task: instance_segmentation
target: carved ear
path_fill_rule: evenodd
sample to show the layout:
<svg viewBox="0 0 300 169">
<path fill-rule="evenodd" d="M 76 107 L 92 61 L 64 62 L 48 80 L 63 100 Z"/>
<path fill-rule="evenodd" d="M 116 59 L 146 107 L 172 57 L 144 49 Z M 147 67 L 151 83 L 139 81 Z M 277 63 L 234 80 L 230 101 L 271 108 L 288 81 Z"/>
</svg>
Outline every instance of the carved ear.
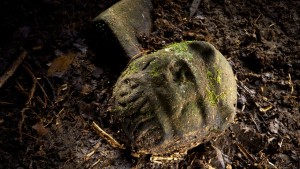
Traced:
<svg viewBox="0 0 300 169">
<path fill-rule="evenodd" d="M 216 50 L 210 43 L 202 41 L 195 41 L 188 44 L 190 49 L 191 50 L 195 53 L 207 63 L 207 64 L 212 63 L 215 61 L 216 51 Z"/>
</svg>

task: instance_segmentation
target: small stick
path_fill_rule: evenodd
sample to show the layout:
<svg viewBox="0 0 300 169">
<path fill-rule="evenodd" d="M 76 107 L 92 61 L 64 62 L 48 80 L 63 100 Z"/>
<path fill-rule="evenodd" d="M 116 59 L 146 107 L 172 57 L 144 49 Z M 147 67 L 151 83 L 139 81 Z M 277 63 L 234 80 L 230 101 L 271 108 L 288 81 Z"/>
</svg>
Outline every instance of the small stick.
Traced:
<svg viewBox="0 0 300 169">
<path fill-rule="evenodd" d="M 22 94 L 23 94 L 23 95 L 28 97 L 29 93 L 28 95 L 28 92 L 26 92 L 20 83 L 16 80 L 16 84 L 15 88 Z"/>
<path fill-rule="evenodd" d="M 16 70 L 20 65 L 27 55 L 27 51 L 24 50 L 20 55 L 13 63 L 8 69 L 0 78 L 0 88 L 4 85 L 9 78 L 13 75 Z"/>
<path fill-rule="evenodd" d="M 46 127 L 52 123 L 55 117 L 58 118 L 60 114 L 64 111 L 64 108 L 63 108 L 55 115 L 56 116 L 51 118 L 51 120 L 43 127 Z"/>
<path fill-rule="evenodd" d="M 39 104 L 43 106 L 43 108 L 46 108 L 47 106 L 47 102 L 43 102 L 43 101 L 40 96 L 36 96 L 36 99 Z"/>
<path fill-rule="evenodd" d="M 254 26 L 258 20 L 261 16 L 261 14 L 259 14 L 259 15 L 255 20 L 253 24 Z"/>
<path fill-rule="evenodd" d="M 44 96 L 44 109 L 47 105 L 47 100 L 49 100 L 49 98 L 47 94 L 41 84 L 37 81 L 37 84 L 41 90 Z"/>
<path fill-rule="evenodd" d="M 4 101 L 0 101 L 0 105 L 4 105 L 2 106 L 8 105 L 12 105 L 14 103 Z"/>
<path fill-rule="evenodd" d="M 250 161 L 253 166 L 256 162 L 257 162 L 255 158 L 240 144 L 239 143 L 235 143 L 235 144 L 243 155 Z"/>
<path fill-rule="evenodd" d="M 35 92 L 36 88 L 37 80 L 36 78 L 30 69 L 30 68 L 25 65 L 23 67 L 27 72 L 31 76 L 33 83 L 31 90 L 30 89 L 28 100 L 26 104 L 29 105 L 31 104 L 31 101 Z"/>
<path fill-rule="evenodd" d="M 100 147 L 100 143 L 98 142 L 92 149 L 90 153 L 86 154 L 84 158 L 85 161 L 89 160 L 92 155 L 95 154 L 96 150 Z"/>
<path fill-rule="evenodd" d="M 150 159 L 151 162 L 161 164 L 164 162 L 162 161 L 179 161 L 184 159 L 181 157 L 171 157 L 173 156 L 167 157 L 153 156 L 151 156 Z"/>
<path fill-rule="evenodd" d="M 52 84 L 48 78 L 49 77 L 44 76 L 43 77 L 46 81 L 51 89 L 52 93 L 52 99 L 55 100 L 56 100 L 56 96 L 53 85 Z"/>
<path fill-rule="evenodd" d="M 97 165 L 101 160 L 102 159 L 98 159 L 97 161 L 92 164 L 89 168 L 90 169 Z"/>
<path fill-rule="evenodd" d="M 21 114 L 21 119 L 18 124 L 19 133 L 20 137 L 19 140 L 22 144 L 23 136 L 23 128 L 22 130 L 25 119 L 25 111 L 29 110 L 29 108 L 26 108 L 26 107 L 22 109 Z"/>
<path fill-rule="evenodd" d="M 124 150 L 125 149 L 123 145 L 122 145 L 118 142 L 110 135 L 107 133 L 102 129 L 93 121 L 92 124 L 93 129 L 104 139 L 109 143 L 112 147 L 122 149 Z"/>
<path fill-rule="evenodd" d="M 291 88 L 291 92 L 289 93 L 293 94 L 294 90 L 293 82 L 292 81 L 291 76 L 292 75 L 288 74 L 288 78 L 289 78 L 288 84 L 289 84 Z"/>
</svg>

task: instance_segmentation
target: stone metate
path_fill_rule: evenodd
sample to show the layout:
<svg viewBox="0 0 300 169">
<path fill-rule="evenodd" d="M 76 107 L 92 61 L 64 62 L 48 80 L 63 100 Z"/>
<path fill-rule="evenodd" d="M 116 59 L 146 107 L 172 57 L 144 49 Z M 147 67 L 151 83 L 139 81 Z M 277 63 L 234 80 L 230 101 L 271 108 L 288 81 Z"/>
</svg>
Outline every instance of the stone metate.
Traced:
<svg viewBox="0 0 300 169">
<path fill-rule="evenodd" d="M 190 149 L 217 136 L 224 131 L 234 118 L 236 109 L 237 93 L 236 81 L 231 67 L 225 57 L 209 43 L 205 42 L 200 42 L 193 41 L 173 44 L 153 53 L 140 57 L 133 58 L 119 78 L 114 87 L 112 100 L 113 104 L 111 114 L 116 125 L 125 134 L 127 138 L 121 141 L 130 146 L 135 154 L 169 155 L 176 154 L 184 154 Z"/>
</svg>

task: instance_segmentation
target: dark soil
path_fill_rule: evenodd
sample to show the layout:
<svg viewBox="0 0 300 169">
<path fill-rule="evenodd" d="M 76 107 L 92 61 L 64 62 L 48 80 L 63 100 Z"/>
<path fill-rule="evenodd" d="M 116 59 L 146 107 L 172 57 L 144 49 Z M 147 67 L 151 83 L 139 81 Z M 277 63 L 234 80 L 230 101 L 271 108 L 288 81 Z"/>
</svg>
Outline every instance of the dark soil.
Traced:
<svg viewBox="0 0 300 169">
<path fill-rule="evenodd" d="M 170 43 L 188 40 L 205 40 L 213 44 L 229 61 L 236 75 L 238 86 L 238 105 L 236 121 L 223 135 L 216 139 L 190 150 L 182 161 L 150 162 L 148 157 L 137 159 L 130 156 L 128 152 L 113 148 L 92 129 L 91 125 L 94 121 L 109 134 L 116 136 L 107 113 L 112 87 L 125 64 L 105 64 L 104 58 L 112 57 L 107 53 L 94 53 L 95 49 L 87 43 L 90 23 L 92 19 L 117 1 L 113 0 L 100 2 L 96 1 L 66 0 L 61 1 L 51 0 L 4 0 L 0 7 L 0 77 L 6 76 L 5 72 L 12 66 L 17 66 L 17 70 L 0 89 L 0 168 L 106 168 L 210 168 L 300 168 L 300 115 L 299 110 L 300 66 L 300 1 L 288 1 L 278 0 L 274 1 L 202 0 L 194 16 L 189 17 L 192 0 L 158 0 L 154 2 L 153 21 L 154 19 L 153 31 L 150 36 L 140 35 L 140 40 L 144 50 L 155 51 Z M 15 62 L 23 53 L 26 57 L 18 67 Z"/>
</svg>

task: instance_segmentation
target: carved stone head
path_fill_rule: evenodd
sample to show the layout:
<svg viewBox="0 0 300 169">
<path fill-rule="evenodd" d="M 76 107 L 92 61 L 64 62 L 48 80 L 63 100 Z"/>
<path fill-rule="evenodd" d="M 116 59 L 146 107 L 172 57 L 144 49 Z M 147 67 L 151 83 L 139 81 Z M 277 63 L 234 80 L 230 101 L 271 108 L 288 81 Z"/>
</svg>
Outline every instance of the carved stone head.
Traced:
<svg viewBox="0 0 300 169">
<path fill-rule="evenodd" d="M 233 120 L 235 113 L 237 94 L 237 90 L 235 78 L 232 70 L 229 64 L 222 54 L 210 44 L 206 42 L 183 42 L 174 44 L 156 52 L 137 58 L 133 58 L 116 83 L 113 92 L 113 102 L 112 115 L 114 120 L 121 130 L 125 133 L 127 138 L 126 142 L 132 147 L 133 151 L 139 154 L 152 154 L 157 155 L 179 153 L 184 153 L 189 149 L 198 145 L 216 136 L 226 129 L 227 125 Z"/>
</svg>

